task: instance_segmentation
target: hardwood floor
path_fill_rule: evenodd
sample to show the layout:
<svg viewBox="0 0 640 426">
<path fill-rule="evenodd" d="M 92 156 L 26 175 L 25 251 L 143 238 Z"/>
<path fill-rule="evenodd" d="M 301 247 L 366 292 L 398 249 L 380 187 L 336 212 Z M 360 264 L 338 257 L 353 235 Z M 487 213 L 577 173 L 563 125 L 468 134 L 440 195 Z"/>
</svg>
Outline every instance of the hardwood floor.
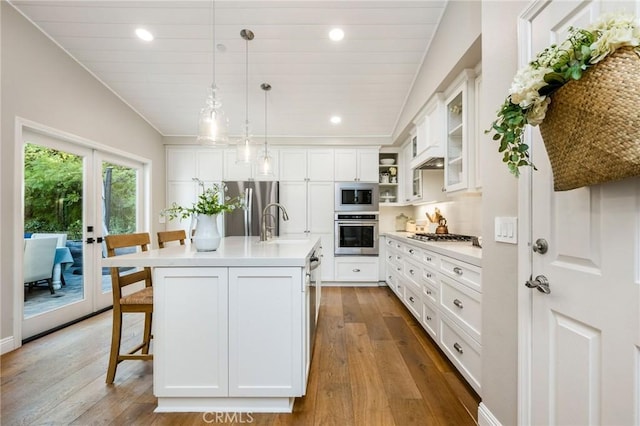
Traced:
<svg viewBox="0 0 640 426">
<path fill-rule="evenodd" d="M 111 329 L 112 315 L 110 311 L 29 343 L 1 358 L 1 405 L 0 424 L 5 425 L 197 425 L 214 424 L 382 426 L 437 425 L 476 425 L 479 399 L 390 290 L 385 287 L 325 287 L 307 393 L 305 397 L 297 399 L 292 414 L 265 414 L 239 413 L 223 415 L 196 413 L 153 413 L 156 401 L 152 391 L 152 366 L 150 362 L 130 361 L 120 364 L 114 385 L 105 385 Z M 140 339 L 142 315 L 134 315 L 124 321 L 123 336 L 131 342 Z"/>
</svg>

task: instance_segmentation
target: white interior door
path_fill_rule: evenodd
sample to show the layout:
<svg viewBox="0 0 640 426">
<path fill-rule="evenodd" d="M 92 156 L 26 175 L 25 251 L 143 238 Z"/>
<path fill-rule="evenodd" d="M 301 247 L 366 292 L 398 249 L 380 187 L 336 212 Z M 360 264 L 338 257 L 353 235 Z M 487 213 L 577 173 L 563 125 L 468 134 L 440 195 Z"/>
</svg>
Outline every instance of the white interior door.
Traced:
<svg viewBox="0 0 640 426">
<path fill-rule="evenodd" d="M 552 173 L 539 131 L 536 127 L 532 132 L 533 161 L 540 170 L 532 172 L 530 205 L 532 246 L 540 237 L 548 242 L 548 252 L 529 252 L 532 277 L 547 277 L 551 294 L 545 294 L 535 289 L 528 290 L 531 305 L 530 400 L 530 425 L 624 425 L 639 424 L 640 332 L 640 179 L 636 178 L 562 192 L 553 192 Z M 541 2 L 527 12 L 528 30 L 525 37 L 523 58 L 531 52 L 535 54 L 551 44 L 563 39 L 569 26 L 585 27 L 603 12 L 621 10 L 625 4 L 618 2 L 575 2 L 553 1 L 548 3 Z"/>
</svg>

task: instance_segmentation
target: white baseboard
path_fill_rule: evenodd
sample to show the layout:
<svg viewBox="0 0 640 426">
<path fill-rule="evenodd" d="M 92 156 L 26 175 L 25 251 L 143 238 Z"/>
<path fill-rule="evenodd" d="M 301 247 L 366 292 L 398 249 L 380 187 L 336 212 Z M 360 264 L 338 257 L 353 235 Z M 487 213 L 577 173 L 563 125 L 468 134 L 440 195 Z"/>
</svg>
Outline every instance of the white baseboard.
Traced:
<svg viewBox="0 0 640 426">
<path fill-rule="evenodd" d="M 13 336 L 0 340 L 0 354 L 4 354 L 13 350 L 17 349 Z"/>
<path fill-rule="evenodd" d="M 324 281 L 320 284 L 324 287 L 378 287 L 379 285 L 378 281 L 372 282 L 365 282 L 343 281 L 334 281 L 326 282 Z"/>
<path fill-rule="evenodd" d="M 498 419 L 494 416 L 486 406 L 481 402 L 478 408 L 478 426 L 502 426 Z"/>
</svg>

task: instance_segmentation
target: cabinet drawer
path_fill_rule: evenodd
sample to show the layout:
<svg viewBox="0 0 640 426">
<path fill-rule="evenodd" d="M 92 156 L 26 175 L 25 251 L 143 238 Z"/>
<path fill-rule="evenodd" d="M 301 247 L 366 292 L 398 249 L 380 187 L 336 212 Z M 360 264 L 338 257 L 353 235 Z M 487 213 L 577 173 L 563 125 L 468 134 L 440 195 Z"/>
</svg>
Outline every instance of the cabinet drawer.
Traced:
<svg viewBox="0 0 640 426">
<path fill-rule="evenodd" d="M 423 301 L 422 324 L 425 329 L 431 336 L 438 343 L 438 323 L 439 315 L 437 310 L 434 305 L 428 302 Z"/>
<path fill-rule="evenodd" d="M 416 293 L 412 287 L 405 286 L 404 291 L 404 300 L 405 304 L 409 309 L 414 316 L 419 320 L 421 319 L 422 309 L 422 302 L 419 296 L 419 293 Z"/>
<path fill-rule="evenodd" d="M 335 260 L 335 267 L 336 281 L 352 281 L 359 282 L 378 281 L 378 257 L 362 258 L 337 257 Z"/>
<path fill-rule="evenodd" d="M 440 300 L 440 305 L 443 312 L 448 315 L 476 341 L 481 342 L 481 294 L 453 280 L 443 276 L 441 277 Z"/>
<path fill-rule="evenodd" d="M 420 294 L 422 287 L 421 274 L 422 276 L 422 267 L 412 262 L 411 263 L 408 259 L 403 262 L 403 273 L 406 281 L 412 285 L 414 291 Z"/>
<path fill-rule="evenodd" d="M 392 271 L 387 273 L 386 280 L 387 284 L 394 292 L 400 300 L 404 300 L 404 293 L 397 274 Z"/>
<path fill-rule="evenodd" d="M 481 346 L 467 335 L 457 326 L 444 316 L 440 317 L 440 346 L 458 369 L 460 373 L 464 376 L 472 387 L 480 394 L 481 392 Z"/>
<path fill-rule="evenodd" d="M 441 271 L 446 274 L 452 277 L 458 281 L 470 287 L 479 292 L 481 292 L 481 268 L 458 260 L 447 257 L 442 257 L 441 262 Z"/>
<path fill-rule="evenodd" d="M 441 257 L 433 252 L 426 250 L 422 250 L 422 262 L 433 270 L 437 271 L 439 267 L 440 258 Z"/>
<path fill-rule="evenodd" d="M 437 306 L 439 302 L 439 294 L 440 292 L 439 287 L 433 285 L 427 282 L 422 282 L 423 294 L 423 299 Z"/>
</svg>

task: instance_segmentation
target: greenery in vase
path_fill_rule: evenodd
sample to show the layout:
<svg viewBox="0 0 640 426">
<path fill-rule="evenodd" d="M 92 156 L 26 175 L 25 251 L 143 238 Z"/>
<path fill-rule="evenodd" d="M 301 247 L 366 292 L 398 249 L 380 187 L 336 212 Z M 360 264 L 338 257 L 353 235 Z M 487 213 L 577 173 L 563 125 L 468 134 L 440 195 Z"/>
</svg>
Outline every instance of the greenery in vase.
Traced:
<svg viewBox="0 0 640 426">
<path fill-rule="evenodd" d="M 529 146 L 523 142 L 523 134 L 526 124 L 536 126 L 543 122 L 552 94 L 569 81 L 581 79 L 584 71 L 594 66 L 608 55 L 614 53 L 618 48 L 630 46 L 640 55 L 640 29 L 634 16 L 626 14 L 609 14 L 603 16 L 587 29 L 570 27 L 567 39 L 558 45 L 552 45 L 539 53 L 533 61 L 518 71 L 513 81 L 507 97 L 497 113 L 497 118 L 485 133 L 495 132 L 492 139 L 500 142 L 498 151 L 503 153 L 503 159 L 512 174 L 519 176 L 521 166 L 531 166 L 535 170 L 535 165 L 530 161 Z"/>
<path fill-rule="evenodd" d="M 203 188 L 203 192 L 199 195 L 196 202 L 190 207 L 179 206 L 175 201 L 170 208 L 164 209 L 163 214 L 171 220 L 177 218 L 186 219 L 198 214 L 211 215 L 215 215 L 226 212 L 230 212 L 239 208 L 245 208 L 244 201 L 239 197 L 232 198 L 224 195 L 225 190 L 227 189 L 224 185 L 218 184 L 213 184 L 211 188 Z"/>
</svg>

